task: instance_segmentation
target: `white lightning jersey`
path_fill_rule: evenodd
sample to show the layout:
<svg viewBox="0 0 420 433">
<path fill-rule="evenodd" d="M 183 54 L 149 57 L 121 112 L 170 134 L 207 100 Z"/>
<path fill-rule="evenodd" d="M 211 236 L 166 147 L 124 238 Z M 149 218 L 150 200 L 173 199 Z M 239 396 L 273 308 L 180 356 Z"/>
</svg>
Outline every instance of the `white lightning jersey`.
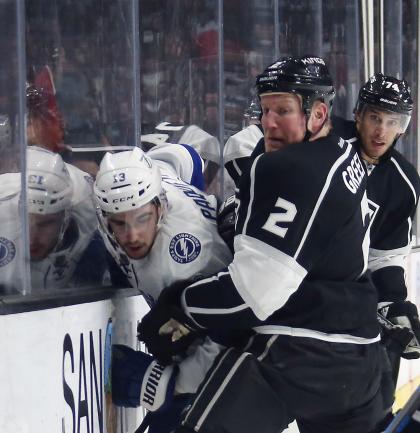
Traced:
<svg viewBox="0 0 420 433">
<path fill-rule="evenodd" d="M 97 221 L 93 201 L 93 193 L 92 186 L 93 180 L 91 176 L 72 165 L 66 163 L 73 185 L 73 189 L 72 206 L 70 216 L 70 223 L 63 237 L 63 241 L 55 250 L 42 260 L 35 262 L 31 262 L 31 281 L 33 290 L 54 289 L 61 289 L 69 286 L 81 257 L 90 243 L 97 227 Z"/>
<path fill-rule="evenodd" d="M 194 148 L 203 159 L 219 163 L 220 157 L 220 145 L 218 139 L 197 126 L 195 125 L 174 125 L 168 122 L 162 122 L 155 127 L 155 132 L 151 134 L 142 135 L 140 140 L 157 145 L 160 145 L 164 143 L 176 143 L 187 144 Z"/>
<path fill-rule="evenodd" d="M 242 174 L 247 169 L 249 162 L 249 158 L 258 143 L 263 137 L 263 133 L 261 125 L 252 124 L 230 137 L 226 142 L 223 153 L 223 158 L 225 167 L 238 189 L 239 185 L 239 181 Z"/>
<path fill-rule="evenodd" d="M 224 147 L 223 156 L 224 163 L 230 162 L 239 158 L 248 157 L 250 156 L 259 140 L 263 137 L 263 133 L 260 126 L 252 124 L 235 134 L 230 137 L 226 142 Z"/>
<path fill-rule="evenodd" d="M 106 246 L 133 287 L 139 289 L 148 297 L 156 300 L 163 289 L 175 282 L 197 276 L 208 276 L 216 273 L 227 267 L 232 260 L 232 256 L 229 249 L 218 233 L 216 221 L 217 202 L 214 196 L 208 195 L 194 187 L 174 177 L 172 170 L 165 170 L 162 164 L 158 164 L 162 173 L 163 185 L 167 195 L 168 203 L 168 209 L 162 221 L 154 243 L 148 255 L 144 259 L 134 260 L 121 255 L 121 250 L 116 250 L 113 246 L 113 242 L 104 236 Z M 220 346 L 207 338 L 203 345 L 198 346 L 196 350 L 179 364 L 180 371 L 176 383 L 176 393 L 195 393 L 198 387 L 220 350 Z"/>
<path fill-rule="evenodd" d="M 73 194 L 68 227 L 62 237 L 62 242 L 45 258 L 36 262 L 32 261 L 30 265 L 32 290 L 57 289 L 69 287 L 80 259 L 91 241 L 97 226 L 97 222 L 92 197 L 92 179 L 88 174 L 69 164 L 66 164 L 73 183 Z M 0 184 L 7 191 L 10 185 L 9 178 L 19 178 L 18 192 L 5 200 L 0 200 L 0 285 L 8 290 L 22 291 L 22 266 L 24 254 L 18 246 L 22 239 L 22 228 L 18 213 L 18 205 L 20 193 L 20 173 L 9 173 L 1 176 L 3 179 Z"/>
<path fill-rule="evenodd" d="M 20 197 L 21 179 L 20 173 L 7 173 L 0 175 L 0 279 L 0 294 L 18 291 L 21 291 L 23 282 L 23 276 L 22 276 L 24 264 L 21 252 L 22 228 L 19 218 L 19 210 L 18 206 Z"/>
<path fill-rule="evenodd" d="M 198 159 L 195 159 L 187 149 L 186 147 L 175 143 L 164 143 L 150 149 L 147 154 L 161 170 L 161 172 L 166 173 L 170 176 L 177 178 L 189 184 L 191 184 L 197 171 L 202 174 L 204 168 L 204 164 L 198 153 L 196 155 Z"/>
<path fill-rule="evenodd" d="M 164 288 L 177 281 L 191 278 L 195 276 L 207 276 L 215 273 L 227 266 L 232 258 L 229 249 L 218 233 L 216 221 L 216 214 L 217 204 L 214 196 L 208 195 L 178 179 L 163 174 L 163 184 L 168 200 L 168 210 L 162 220 L 154 243 L 149 253 L 145 258 L 136 260 L 131 259 L 126 256 L 122 260 L 120 252 L 114 249 L 109 239 L 105 238 L 106 245 L 132 286 L 139 289 L 155 300 Z"/>
</svg>

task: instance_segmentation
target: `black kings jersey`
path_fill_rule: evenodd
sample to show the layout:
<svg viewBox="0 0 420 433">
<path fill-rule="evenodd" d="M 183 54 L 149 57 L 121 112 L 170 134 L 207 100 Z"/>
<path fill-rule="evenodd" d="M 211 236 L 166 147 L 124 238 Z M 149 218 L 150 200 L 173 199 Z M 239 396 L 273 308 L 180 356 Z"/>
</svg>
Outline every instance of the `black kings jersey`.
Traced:
<svg viewBox="0 0 420 433">
<path fill-rule="evenodd" d="M 366 269 L 369 243 L 369 211 L 366 194 L 366 171 L 357 153 L 350 143 L 334 135 L 317 140 L 292 145 L 283 150 L 256 156 L 250 169 L 243 174 L 240 182 L 238 220 L 235 241 L 235 257 L 227 272 L 190 286 L 183 294 L 184 309 L 199 325 L 212 328 L 230 328 L 253 327 L 257 332 L 306 336 L 332 341 L 368 343 L 378 339 L 378 326 L 376 320 L 377 297 L 375 288 L 362 277 Z"/>
<path fill-rule="evenodd" d="M 389 158 L 383 160 L 377 165 L 370 167 L 368 181 L 368 197 L 372 215 L 371 240 L 369 255 L 369 267 L 372 272 L 372 278 L 379 292 L 379 303 L 386 303 L 405 300 L 407 296 L 406 278 L 405 277 L 407 256 L 411 248 L 412 226 L 417 206 L 420 188 L 420 179 L 416 170 L 397 150 L 393 149 L 389 152 Z"/>
<path fill-rule="evenodd" d="M 420 180 L 416 169 L 395 148 L 391 148 L 381 159 L 377 165 L 367 164 L 368 176 L 367 192 L 371 216 L 369 263 L 369 268 L 372 272 L 372 278 L 378 290 L 380 304 L 405 300 L 407 296 L 407 289 L 405 276 L 407 256 L 411 248 L 412 226 L 417 206 L 420 188 Z M 354 121 L 350 121 L 337 117 L 333 117 L 334 130 L 342 137 L 353 140 L 354 146 L 359 149 L 361 144 Z"/>
</svg>

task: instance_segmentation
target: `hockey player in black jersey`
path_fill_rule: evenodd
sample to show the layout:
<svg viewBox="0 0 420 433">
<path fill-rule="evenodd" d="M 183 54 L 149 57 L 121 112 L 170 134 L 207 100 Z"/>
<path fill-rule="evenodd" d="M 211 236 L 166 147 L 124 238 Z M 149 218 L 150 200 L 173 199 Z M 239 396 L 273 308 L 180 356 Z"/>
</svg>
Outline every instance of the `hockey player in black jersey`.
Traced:
<svg viewBox="0 0 420 433">
<path fill-rule="evenodd" d="M 333 118 L 334 130 L 343 137 L 352 141 L 359 150 L 368 170 L 368 195 L 372 216 L 369 256 L 369 267 L 372 272 L 372 279 L 379 292 L 379 313 L 397 326 L 393 328 L 388 326 L 384 328 L 383 342 L 386 347 L 391 364 L 392 378 L 388 380 L 384 377 L 383 392 L 388 394 L 388 406 L 392 405 L 399 369 L 400 357 L 408 359 L 416 359 L 420 357 L 419 341 L 420 337 L 420 324 L 416 305 L 407 300 L 407 290 L 405 278 L 406 259 L 411 247 L 411 230 L 420 190 L 420 180 L 416 170 L 395 148 L 396 142 L 405 131 L 409 123 L 413 107 L 409 85 L 406 81 L 376 73 L 361 87 L 355 110 L 355 121 L 348 121 L 338 118 Z"/>
<path fill-rule="evenodd" d="M 379 330 L 376 318 L 377 296 L 374 286 L 363 277 L 367 264 L 369 210 L 366 195 L 366 173 L 358 154 L 350 144 L 330 132 L 329 114 L 335 90 L 326 66 L 322 58 L 305 56 L 301 58 L 288 57 L 271 65 L 256 79 L 263 112 L 264 139 L 261 143 L 262 153 L 254 158 L 251 169 L 243 174 L 240 182 L 238 219 L 236 228 L 234 260 L 225 272 L 187 286 L 179 284 L 163 291 L 154 309 L 144 318 L 139 327 L 139 336 L 157 356 L 179 352 L 185 334 L 247 330 L 253 335 L 244 347 L 232 347 L 220 355 L 202 384 L 193 403 L 176 432 L 277 433 L 284 430 L 295 419 L 301 433 L 315 432 L 332 433 L 357 433 L 370 431 L 381 417 Z"/>
</svg>

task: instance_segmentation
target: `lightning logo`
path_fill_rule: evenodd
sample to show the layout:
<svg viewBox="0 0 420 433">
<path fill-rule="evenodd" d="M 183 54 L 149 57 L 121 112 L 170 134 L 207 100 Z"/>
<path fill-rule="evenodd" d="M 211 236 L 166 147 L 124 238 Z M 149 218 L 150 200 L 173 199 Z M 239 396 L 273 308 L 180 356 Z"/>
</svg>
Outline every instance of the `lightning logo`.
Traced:
<svg viewBox="0 0 420 433">
<path fill-rule="evenodd" d="M 189 263 L 193 261 L 197 258 L 201 251 L 201 244 L 199 240 L 194 236 L 190 234 L 186 233 L 179 233 L 172 238 L 169 247 L 169 252 L 173 260 L 181 264 Z"/>
<path fill-rule="evenodd" d="M 0 237 L 0 267 L 2 267 L 10 263 L 14 258 L 16 254 L 16 248 L 13 242 L 3 237 Z"/>
</svg>

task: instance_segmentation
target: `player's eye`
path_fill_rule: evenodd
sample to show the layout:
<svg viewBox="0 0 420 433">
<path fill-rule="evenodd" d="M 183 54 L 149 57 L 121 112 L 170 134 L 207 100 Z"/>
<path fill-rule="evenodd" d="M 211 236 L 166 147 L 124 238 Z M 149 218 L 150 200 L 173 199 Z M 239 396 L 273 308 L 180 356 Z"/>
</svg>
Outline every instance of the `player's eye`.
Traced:
<svg viewBox="0 0 420 433">
<path fill-rule="evenodd" d="M 117 227 L 121 227 L 125 225 L 125 223 L 126 222 L 117 220 L 113 220 L 109 222 L 111 223 L 111 224 Z"/>
<path fill-rule="evenodd" d="M 151 219 L 152 215 L 152 213 L 148 213 L 143 215 L 142 215 L 136 218 L 137 223 L 143 224 L 147 222 Z"/>
</svg>

